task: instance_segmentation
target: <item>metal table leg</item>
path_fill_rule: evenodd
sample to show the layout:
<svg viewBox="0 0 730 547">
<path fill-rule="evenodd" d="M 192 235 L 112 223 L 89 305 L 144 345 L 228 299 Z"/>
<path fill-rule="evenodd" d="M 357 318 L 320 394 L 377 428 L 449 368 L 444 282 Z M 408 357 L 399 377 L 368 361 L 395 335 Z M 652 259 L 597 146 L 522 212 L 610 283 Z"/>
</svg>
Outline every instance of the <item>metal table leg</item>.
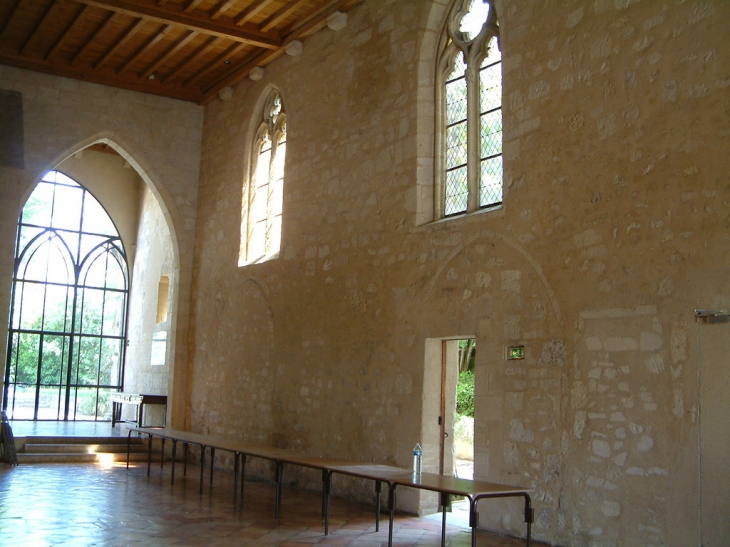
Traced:
<svg viewBox="0 0 730 547">
<path fill-rule="evenodd" d="M 278 521 L 280 508 L 281 495 L 283 472 L 283 462 L 276 461 L 276 483 L 275 506 L 275 521 L 279 522 Z"/>
<path fill-rule="evenodd" d="M 126 468 L 129 469 L 130 456 L 130 452 L 131 438 L 132 431 L 130 430 L 128 433 L 127 445 L 126 464 Z"/>
<path fill-rule="evenodd" d="M 148 433 L 148 465 L 147 474 L 148 478 L 150 476 L 151 466 L 152 441 L 152 435 Z"/>
<path fill-rule="evenodd" d="M 376 527 L 375 531 L 377 532 L 379 531 L 380 517 L 381 505 L 381 501 L 382 481 L 376 479 L 375 483 L 376 499 L 376 514 L 375 519 Z"/>
<path fill-rule="evenodd" d="M 174 484 L 175 465 L 176 459 L 176 452 L 177 440 L 173 438 L 172 443 L 172 458 L 171 479 L 171 485 Z"/>
<path fill-rule="evenodd" d="M 183 475 L 186 476 L 187 466 L 188 451 L 189 447 L 189 443 L 185 442 L 184 445 L 184 464 Z"/>
<path fill-rule="evenodd" d="M 244 500 L 244 492 L 245 476 L 246 454 L 241 454 L 241 460 L 240 479 L 241 485 L 240 490 L 241 504 L 241 508 L 243 508 Z"/>
<path fill-rule="evenodd" d="M 389 502 L 389 527 L 388 546 L 392 547 L 393 541 L 393 533 L 394 517 L 396 502 L 396 484 L 389 485 L 389 497 L 388 495 Z"/>
<path fill-rule="evenodd" d="M 203 492 L 203 483 L 205 463 L 205 454 L 206 448 L 204 445 L 200 445 L 201 449 L 200 475 L 200 485 L 199 490 L 200 488 L 200 494 L 204 493 Z"/>
<path fill-rule="evenodd" d="M 332 487 L 332 471 L 322 470 L 323 488 L 323 510 L 325 523 L 324 530 L 324 534 L 328 536 L 329 530 L 329 524 L 330 502 Z"/>
</svg>

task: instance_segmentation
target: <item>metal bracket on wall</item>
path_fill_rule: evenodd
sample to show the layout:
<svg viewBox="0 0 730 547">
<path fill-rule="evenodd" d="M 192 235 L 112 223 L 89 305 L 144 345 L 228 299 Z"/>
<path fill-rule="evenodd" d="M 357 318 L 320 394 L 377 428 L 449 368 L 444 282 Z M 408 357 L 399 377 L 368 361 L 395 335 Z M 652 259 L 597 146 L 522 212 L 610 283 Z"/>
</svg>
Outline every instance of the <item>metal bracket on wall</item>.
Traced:
<svg viewBox="0 0 730 547">
<path fill-rule="evenodd" d="M 730 312 L 722 310 L 713 310 L 695 309 L 695 315 L 698 319 L 703 320 L 707 323 L 730 323 Z"/>
</svg>

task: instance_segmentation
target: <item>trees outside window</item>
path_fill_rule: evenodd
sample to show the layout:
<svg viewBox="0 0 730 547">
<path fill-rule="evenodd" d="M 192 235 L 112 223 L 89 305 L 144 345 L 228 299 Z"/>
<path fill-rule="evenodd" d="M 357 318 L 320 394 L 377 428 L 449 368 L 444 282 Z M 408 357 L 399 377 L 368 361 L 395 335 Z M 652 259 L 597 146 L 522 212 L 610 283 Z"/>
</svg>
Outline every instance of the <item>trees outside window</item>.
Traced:
<svg viewBox="0 0 730 547">
<path fill-rule="evenodd" d="M 502 159 L 502 72 L 497 15 L 491 0 L 457 0 L 450 11 L 443 37 L 437 75 L 437 93 L 436 150 L 436 188 L 434 217 L 438 219 L 502 205 L 503 174 Z"/>
<path fill-rule="evenodd" d="M 11 419 L 52 420 L 106 420 L 111 418 L 110 393 L 121 389 L 125 346 L 128 293 L 128 266 L 121 239 L 112 221 L 100 203 L 81 185 L 58 171 L 51 171 L 44 176 L 26 202 L 18 222 L 3 405 Z"/>
</svg>

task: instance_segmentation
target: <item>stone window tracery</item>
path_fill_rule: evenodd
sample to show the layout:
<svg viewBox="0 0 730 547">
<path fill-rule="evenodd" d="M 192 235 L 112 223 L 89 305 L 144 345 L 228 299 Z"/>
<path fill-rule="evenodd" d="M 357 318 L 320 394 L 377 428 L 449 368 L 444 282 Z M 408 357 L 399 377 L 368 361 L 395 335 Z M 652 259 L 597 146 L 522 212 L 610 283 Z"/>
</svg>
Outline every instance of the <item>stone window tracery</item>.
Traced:
<svg viewBox="0 0 730 547">
<path fill-rule="evenodd" d="M 437 74 L 436 123 L 436 171 L 435 175 L 434 218 L 439 219 L 496 207 L 502 204 L 503 175 L 502 162 L 502 72 L 498 22 L 493 3 L 487 0 L 457 0 L 452 7 L 445 28 Z"/>
<path fill-rule="evenodd" d="M 253 144 L 251 177 L 244 194 L 241 254 L 238 265 L 243 265 L 267 261 L 278 257 L 281 243 L 282 213 L 285 156 L 286 152 L 286 118 L 281 97 L 277 91 L 272 91 L 267 100 L 263 112 L 262 121 L 258 128 Z"/>
</svg>

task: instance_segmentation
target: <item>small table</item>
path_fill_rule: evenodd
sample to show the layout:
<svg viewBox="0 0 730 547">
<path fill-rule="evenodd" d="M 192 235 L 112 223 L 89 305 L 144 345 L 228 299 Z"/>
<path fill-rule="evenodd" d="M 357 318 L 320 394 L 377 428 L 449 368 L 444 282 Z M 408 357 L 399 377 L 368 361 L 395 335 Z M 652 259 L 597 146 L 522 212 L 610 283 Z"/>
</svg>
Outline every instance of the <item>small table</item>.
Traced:
<svg viewBox="0 0 730 547">
<path fill-rule="evenodd" d="M 445 509 L 449 497 L 454 495 L 466 497 L 469 501 L 470 507 L 469 513 L 472 547 L 476 547 L 476 531 L 478 527 L 478 516 L 477 505 L 480 499 L 492 498 L 522 497 L 525 503 L 524 514 L 524 519 L 527 526 L 526 547 L 531 547 L 531 527 L 534 520 L 534 510 L 531 505 L 530 490 L 521 487 L 476 480 L 469 480 L 425 472 L 420 474 L 413 474 L 394 478 L 389 493 L 389 502 L 390 510 L 388 546 L 393 547 L 393 525 L 396 501 L 396 489 L 399 485 L 436 492 L 441 495 L 442 517 L 442 530 L 441 547 L 445 547 L 446 513 Z"/>
<path fill-rule="evenodd" d="M 113 428 L 117 422 L 122 422 L 121 417 L 122 405 L 126 404 L 138 406 L 136 418 L 133 422 L 139 427 L 144 427 L 143 423 L 144 405 L 165 405 L 165 415 L 166 415 L 167 395 L 158 395 L 127 393 L 112 393 L 111 397 L 112 401 L 112 418 L 111 423 Z"/>
</svg>

